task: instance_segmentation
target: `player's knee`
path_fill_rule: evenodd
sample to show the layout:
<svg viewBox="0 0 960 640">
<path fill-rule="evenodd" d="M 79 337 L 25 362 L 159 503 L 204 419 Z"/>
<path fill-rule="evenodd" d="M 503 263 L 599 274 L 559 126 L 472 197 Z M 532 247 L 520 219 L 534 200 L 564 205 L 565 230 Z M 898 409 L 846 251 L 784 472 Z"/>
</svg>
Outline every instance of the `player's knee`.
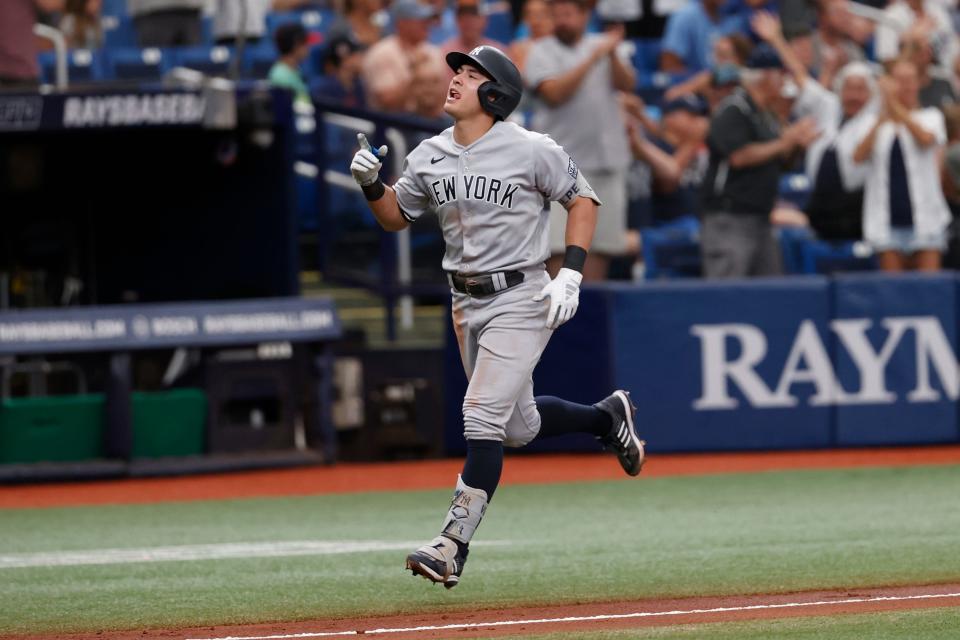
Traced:
<svg viewBox="0 0 960 640">
<path fill-rule="evenodd" d="M 495 440 L 504 442 L 505 446 L 511 446 L 506 444 L 505 439 L 506 435 L 503 427 L 499 427 L 491 423 L 465 417 L 464 422 L 464 437 L 468 440 Z"/>
<path fill-rule="evenodd" d="M 525 446 L 532 441 L 536 434 L 526 434 L 522 435 L 518 434 L 509 434 L 503 441 L 504 447 L 513 448 L 520 448 Z"/>
</svg>

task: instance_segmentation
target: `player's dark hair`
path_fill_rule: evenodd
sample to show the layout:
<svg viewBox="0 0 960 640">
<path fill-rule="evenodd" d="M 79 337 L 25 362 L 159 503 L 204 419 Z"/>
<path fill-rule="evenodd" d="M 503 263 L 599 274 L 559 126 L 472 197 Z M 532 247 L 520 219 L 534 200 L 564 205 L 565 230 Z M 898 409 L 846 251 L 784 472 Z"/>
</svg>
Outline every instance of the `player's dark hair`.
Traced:
<svg viewBox="0 0 960 640">
<path fill-rule="evenodd" d="M 277 28 L 274 34 L 274 38 L 277 50 L 281 56 L 285 56 L 289 54 L 307 41 L 307 33 L 303 26 L 299 23 L 291 23 L 281 25 Z"/>
</svg>

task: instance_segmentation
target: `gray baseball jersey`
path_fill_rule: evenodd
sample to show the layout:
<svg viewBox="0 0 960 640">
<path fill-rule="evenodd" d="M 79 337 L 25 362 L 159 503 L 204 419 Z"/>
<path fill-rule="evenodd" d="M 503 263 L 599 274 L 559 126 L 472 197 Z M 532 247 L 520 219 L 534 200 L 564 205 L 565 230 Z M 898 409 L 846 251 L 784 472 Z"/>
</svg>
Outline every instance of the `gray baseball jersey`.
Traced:
<svg viewBox="0 0 960 640">
<path fill-rule="evenodd" d="M 541 265 L 549 256 L 546 202 L 555 200 L 568 208 L 579 195 L 601 203 L 571 157 L 548 136 L 532 132 L 512 123 L 500 121 L 474 143 L 465 147 L 454 140 L 452 127 L 418 145 L 405 159 L 402 174 L 393 187 L 403 215 L 411 222 L 430 210 L 437 213 L 446 245 L 442 266 L 445 271 L 472 274 L 524 269 Z"/>
<path fill-rule="evenodd" d="M 535 302 L 533 298 L 549 280 L 543 264 L 549 254 L 547 201 L 556 201 L 569 208 L 579 195 L 600 202 L 572 158 L 549 137 L 528 131 L 515 124 L 500 121 L 474 143 L 465 147 L 455 142 L 452 127 L 420 144 L 406 158 L 402 174 L 394 186 L 401 211 L 410 222 L 431 210 L 438 215 L 446 245 L 443 269 L 464 274 L 474 274 L 521 269 L 526 279 L 518 285 L 494 295 L 475 298 L 453 291 L 452 317 L 463 363 L 469 382 L 463 405 L 464 428 L 467 439 L 499 440 L 507 446 L 523 446 L 539 433 L 540 421 L 533 395 L 532 373 L 553 331 L 545 327 L 550 300 Z"/>
</svg>

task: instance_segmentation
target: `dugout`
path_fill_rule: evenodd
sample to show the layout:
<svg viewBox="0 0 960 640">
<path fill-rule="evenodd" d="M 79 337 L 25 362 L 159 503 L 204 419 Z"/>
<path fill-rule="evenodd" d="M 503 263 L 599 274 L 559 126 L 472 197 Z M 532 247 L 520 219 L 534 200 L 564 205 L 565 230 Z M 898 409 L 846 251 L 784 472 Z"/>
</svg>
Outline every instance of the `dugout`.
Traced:
<svg viewBox="0 0 960 640">
<path fill-rule="evenodd" d="M 288 92 L 210 82 L 199 88 L 116 88 L 45 95 L 0 93 L 0 212 L 4 230 L 0 246 L 0 366 L 6 384 L 0 398 L 0 479 L 177 472 L 177 460 L 193 459 L 183 471 L 334 458 L 332 439 L 323 433 L 329 420 L 329 377 L 323 350 L 340 332 L 329 302 L 298 303 L 300 260 L 294 173 L 296 134 Z M 297 322 L 323 310 L 335 323 L 300 332 Z M 206 323 L 219 313 L 231 319 L 217 331 Z M 277 326 L 248 324 L 271 312 Z M 9 468 L 23 464 L 61 464 L 56 468 Z M 235 321 L 256 331 L 232 331 L 228 325 Z M 58 328 L 71 327 L 72 334 L 57 337 Z M 178 359 L 182 374 L 168 375 Z"/>
<path fill-rule="evenodd" d="M 290 96 L 282 91 L 211 92 L 158 89 L 153 91 L 35 95 L 0 94 L 0 214 L 4 230 L 0 244 L 0 270 L 6 275 L 5 306 L 56 306 L 67 300 L 88 304 L 206 300 L 297 295 L 298 287 L 297 229 L 293 193 L 293 126 Z"/>
</svg>

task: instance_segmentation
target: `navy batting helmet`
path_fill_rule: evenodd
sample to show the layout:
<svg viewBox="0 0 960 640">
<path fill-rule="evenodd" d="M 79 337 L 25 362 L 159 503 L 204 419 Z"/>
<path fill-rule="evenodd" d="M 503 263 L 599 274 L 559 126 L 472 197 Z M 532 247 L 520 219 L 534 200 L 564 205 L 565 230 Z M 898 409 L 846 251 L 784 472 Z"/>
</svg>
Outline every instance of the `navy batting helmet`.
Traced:
<svg viewBox="0 0 960 640">
<path fill-rule="evenodd" d="M 519 103 L 523 88 L 521 74 L 512 61 L 501 51 L 495 47 L 483 45 L 475 48 L 468 53 L 454 52 L 446 54 L 446 62 L 455 72 L 464 65 L 472 65 L 491 79 L 480 86 L 478 90 L 480 104 L 484 110 L 500 120 L 506 119 Z"/>
</svg>

